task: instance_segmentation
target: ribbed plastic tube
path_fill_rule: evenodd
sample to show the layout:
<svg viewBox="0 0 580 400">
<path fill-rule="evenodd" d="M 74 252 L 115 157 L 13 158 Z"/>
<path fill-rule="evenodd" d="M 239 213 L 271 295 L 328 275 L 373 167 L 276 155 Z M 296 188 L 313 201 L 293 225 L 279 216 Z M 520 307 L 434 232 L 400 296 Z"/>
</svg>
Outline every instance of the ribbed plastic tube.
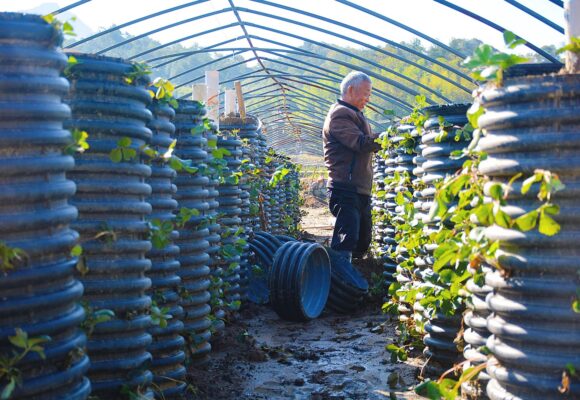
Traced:
<svg viewBox="0 0 580 400">
<path fill-rule="evenodd" d="M 369 286 L 366 280 L 342 254 L 329 248 L 326 248 L 331 264 L 331 285 L 327 305 L 331 309 L 337 312 L 346 314 L 355 312 L 361 305 L 368 292 Z"/>
<path fill-rule="evenodd" d="M 45 360 L 33 351 L 13 367 L 20 372 L 21 383 L 15 386 L 9 399 L 86 399 L 90 392 L 89 380 L 85 377 L 90 361 L 84 352 L 86 337 L 78 327 L 84 318 L 83 308 L 78 304 L 84 289 L 82 284 L 73 276 L 77 259 L 70 256 L 71 249 L 77 241 L 79 235 L 68 225 L 77 218 L 77 209 L 68 202 L 75 191 L 75 184 L 64 175 L 74 167 L 73 157 L 63 154 L 63 150 L 71 141 L 71 134 L 63 128 L 63 120 L 70 118 L 70 110 L 61 100 L 69 89 L 69 83 L 58 75 L 67 65 L 67 59 L 58 49 L 62 40 L 61 34 L 39 16 L 0 12 L 0 246 L 22 250 L 21 259 L 10 260 L 14 267 L 9 269 L 6 258 L 0 261 L 0 351 L 3 357 L 12 357 L 13 352 L 20 354 L 22 350 L 12 345 L 8 338 L 16 335 L 16 329 L 22 329 L 31 339 L 46 335 L 52 340 L 40 345 L 44 348 Z M 4 391 L 8 383 L 3 376 L 0 380 L 0 392 Z"/>
<path fill-rule="evenodd" d="M 487 111 L 480 119 L 480 126 L 488 132 L 479 142 L 479 149 L 488 153 L 488 158 L 480 164 L 480 171 L 498 182 L 506 182 L 518 172 L 530 177 L 536 169 L 548 170 L 558 175 L 567 188 L 553 196 L 552 202 L 560 206 L 560 214 L 554 217 L 561 227 L 561 231 L 553 236 L 544 236 L 535 229 L 527 232 L 505 229 L 496 226 L 488 229 L 487 236 L 492 240 L 500 240 L 498 260 L 505 273 L 493 272 L 486 275 L 486 283 L 494 289 L 487 302 L 492 314 L 486 322 L 491 335 L 486 344 L 493 354 L 487 369 L 491 379 L 487 387 L 487 395 L 492 399 L 555 399 L 580 397 L 580 386 L 577 379 L 571 379 L 568 389 L 562 383 L 562 376 L 567 364 L 580 366 L 580 314 L 573 311 L 571 302 L 578 296 L 580 263 L 580 213 L 578 200 L 580 193 L 580 75 L 567 75 L 534 76 L 507 79 L 501 88 L 487 88 L 482 94 L 480 100 Z M 526 196 L 519 196 L 521 185 L 515 185 L 508 201 L 507 213 L 514 217 L 537 207 L 537 189 L 533 188 Z M 560 386 L 568 391 L 563 394 L 558 390 Z"/>
<path fill-rule="evenodd" d="M 298 321 L 307 321 L 318 317 L 322 312 L 326 304 L 330 290 L 331 278 L 331 269 L 329 256 L 324 247 L 317 243 L 287 242 L 277 250 L 269 276 L 270 304 L 277 314 L 284 319 Z"/>
<path fill-rule="evenodd" d="M 207 239 L 210 234 L 206 221 L 206 214 L 209 209 L 208 198 L 209 194 L 208 187 L 210 179 L 199 171 L 194 174 L 180 170 L 175 181 L 177 188 L 176 198 L 180 209 L 196 210 L 198 215 L 194 215 L 179 230 L 179 238 L 176 242 L 180 249 L 178 260 L 181 265 L 179 273 L 182 282 L 180 296 L 183 309 L 184 336 L 187 343 L 187 352 L 193 364 L 203 364 L 209 360 L 212 321 L 210 317 L 211 312 L 210 301 L 210 274 L 208 249 L 210 245 Z M 206 109 L 199 102 L 180 99 L 174 122 L 176 129 L 175 137 L 177 141 L 175 152 L 176 156 L 191 163 L 192 167 L 203 169 L 207 160 L 207 140 L 199 127 Z"/>
<path fill-rule="evenodd" d="M 269 188 L 265 191 L 265 201 L 264 205 L 268 219 L 268 231 L 274 234 L 281 234 L 281 206 L 280 202 L 282 201 L 280 189 L 278 185 L 277 187 Z M 267 182 L 269 181 L 280 164 L 278 160 L 272 157 L 265 169 Z"/>
<path fill-rule="evenodd" d="M 262 131 L 259 131 L 258 140 L 258 165 L 261 170 L 259 176 L 265 185 L 269 180 L 271 176 L 269 172 L 270 165 L 266 163 L 266 159 L 268 151 L 267 142 L 266 138 Z M 270 227 L 271 213 L 270 215 L 269 202 L 270 198 L 268 189 L 264 188 L 260 194 L 264 202 L 259 203 L 260 230 L 265 231 L 269 231 Z"/>
<path fill-rule="evenodd" d="M 248 115 L 246 118 L 237 117 L 227 117 L 220 120 L 220 128 L 225 131 L 237 132 L 239 139 L 243 142 L 241 159 L 246 161 L 245 168 L 252 169 L 256 166 L 257 158 L 258 136 L 258 130 L 260 123 L 256 117 Z M 240 196 L 241 201 L 240 208 L 240 216 L 241 222 L 240 227 L 242 230 L 239 234 L 239 238 L 247 242 L 253 237 L 253 231 L 259 229 L 259 216 L 251 214 L 251 201 L 250 197 L 251 185 L 251 181 L 256 178 L 244 173 L 240 178 L 239 187 L 241 191 Z M 249 245 L 245 244 L 243 253 L 240 258 L 240 300 L 246 300 L 248 293 L 248 284 L 250 264 L 249 261 Z"/>
<path fill-rule="evenodd" d="M 228 179 L 218 185 L 218 201 L 219 205 L 218 212 L 221 216 L 219 220 L 221 231 L 221 236 L 222 248 L 225 246 L 235 246 L 240 237 L 239 231 L 242 221 L 240 217 L 242 210 L 242 201 L 241 197 L 242 191 L 238 182 Z M 240 265 L 241 257 L 237 254 L 223 254 L 221 258 L 222 266 L 224 273 L 224 298 L 231 309 L 237 309 L 241 300 L 240 273 Z M 242 150 L 241 151 L 242 142 L 237 135 L 228 131 L 222 131 L 222 135 L 218 139 L 218 148 L 222 148 L 227 150 L 229 154 L 224 155 L 227 165 L 227 175 L 237 172 L 241 164 Z"/>
<path fill-rule="evenodd" d="M 295 232 L 301 219 L 299 202 L 300 182 L 300 177 L 293 164 L 288 160 L 286 160 L 286 167 L 290 169 L 290 172 L 286 175 L 284 183 L 284 198 L 283 202 L 284 206 L 282 211 L 284 216 L 283 221 L 283 234 L 289 234 Z"/>
<path fill-rule="evenodd" d="M 254 262 L 257 267 L 249 271 L 248 300 L 254 303 L 261 304 L 266 304 L 269 300 L 268 277 L 270 273 L 276 251 L 282 246 L 283 242 L 278 238 L 266 232 L 256 232 L 254 238 L 249 242 L 249 246 L 254 256 Z"/>
<path fill-rule="evenodd" d="M 71 128 L 88 132 L 90 149 L 77 157 L 75 168 L 68 176 L 78 185 L 73 201 L 79 211 L 79 218 L 73 225 L 79 232 L 83 241 L 83 256 L 86 272 L 78 274 L 85 287 L 84 299 L 94 310 L 107 309 L 114 311 L 115 319 L 97 325 L 88 343 L 88 352 L 91 359 L 90 377 L 94 395 L 110 399 L 122 398 L 121 391 L 124 387 L 150 398 L 153 394 L 147 389 L 152 379 L 152 373 L 147 369 L 152 357 L 147 349 L 152 340 L 148 331 L 151 321 L 149 314 L 151 300 L 147 293 L 152 281 L 144 274 L 151 268 L 151 261 L 144 256 L 151 247 L 146 216 L 151 213 L 151 206 L 146 200 L 152 189 L 146 182 L 152 170 L 139 158 L 114 163 L 110 157 L 111 150 L 117 148 L 119 139 L 128 138 L 131 142 L 130 147 L 136 150 L 150 142 L 152 132 L 146 125 L 153 117 L 146 107 L 151 98 L 145 88 L 146 81 L 128 84 L 125 77 L 134 70 L 132 64 L 121 59 L 74 53 L 78 62 L 70 70 L 71 91 L 66 100 L 72 110 L 72 119 L 66 124 Z"/>
<path fill-rule="evenodd" d="M 471 278 L 466 284 L 466 288 L 470 295 L 467 301 L 467 309 L 464 314 L 463 321 L 465 330 L 463 335 L 465 344 L 463 355 L 466 362 L 463 367 L 464 370 L 480 365 L 487 361 L 487 355 L 483 354 L 480 349 L 484 347 L 490 334 L 487 328 L 487 318 L 490 314 L 489 308 L 486 302 L 487 295 L 493 290 L 489 285 L 478 286 Z M 490 378 L 486 372 L 482 370 L 478 375 L 476 380 L 465 382 L 461 385 L 462 394 L 469 398 L 487 399 L 485 392 L 486 386 Z"/>
<path fill-rule="evenodd" d="M 219 205 L 218 199 L 219 195 L 218 188 L 220 175 L 217 169 L 210 167 L 208 170 L 208 174 L 209 181 L 206 187 L 208 191 L 208 210 L 206 214 L 209 225 L 208 224 L 209 235 L 207 239 L 209 247 L 206 251 L 210 259 L 208 264 L 211 271 L 212 283 L 210 287 L 211 301 L 210 300 L 213 318 L 212 323 L 215 336 L 225 329 L 225 320 L 226 316 L 223 307 L 223 298 L 222 294 L 223 288 L 223 269 L 219 261 L 219 252 L 221 248 L 221 227 L 218 221 L 219 217 L 218 213 Z M 216 125 L 211 124 L 211 128 L 203 133 L 208 142 L 208 164 L 212 163 L 214 158 L 213 151 L 217 149 L 217 144 L 218 138 Z"/>
<path fill-rule="evenodd" d="M 185 378 L 186 371 L 184 366 L 185 356 L 184 347 L 185 341 L 181 334 L 184 326 L 182 320 L 183 310 L 180 304 L 179 291 L 182 282 L 178 274 L 180 265 L 177 259 L 179 248 L 175 243 L 179 233 L 175 229 L 169 233 L 166 244 L 157 248 L 155 244 L 147 254 L 153 265 L 147 273 L 152 282 L 149 293 L 156 306 L 161 310 L 167 308 L 170 319 L 166 320 L 167 326 L 153 325 L 149 330 L 153 340 L 148 349 L 153 357 L 151 368 L 154 375 L 155 390 L 166 399 L 181 398 L 186 387 Z M 152 212 L 147 219 L 154 224 L 174 224 L 175 214 L 178 204 L 174 197 L 177 189 L 173 182 L 177 174 L 166 161 L 152 160 L 151 164 L 152 174 L 147 181 L 152 188 L 152 192 L 148 200 L 152 207 Z M 154 116 L 148 125 L 153 133 L 150 146 L 162 155 L 168 150 L 173 140 L 175 127 L 172 121 L 175 115 L 174 109 L 156 100 L 148 107 Z"/>
<path fill-rule="evenodd" d="M 414 194 L 416 198 L 415 207 L 419 217 L 429 225 L 425 228 L 432 231 L 437 230 L 442 221 L 428 221 L 427 217 L 435 196 L 435 185 L 446 177 L 455 173 L 462 165 L 465 160 L 455 160 L 449 157 L 453 151 L 462 149 L 467 146 L 470 138 L 457 135 L 468 121 L 466 115 L 469 104 L 450 104 L 448 105 L 428 107 L 422 110 L 427 117 L 421 139 L 421 155 L 418 164 L 422 174 L 419 178 L 424 187 L 420 190 L 416 190 Z M 427 374 L 440 375 L 462 359 L 462 345 L 455 341 L 462 324 L 462 308 L 450 316 L 439 314 L 429 320 L 425 325 L 426 334 L 424 338 L 425 347 L 425 353 L 429 358 L 429 363 L 426 369 Z M 422 257 L 416 259 L 416 268 L 415 275 L 432 274 L 433 253 L 437 246 L 433 244 L 424 246 Z M 442 135 L 441 119 L 448 125 L 445 129 L 446 134 Z"/>
</svg>

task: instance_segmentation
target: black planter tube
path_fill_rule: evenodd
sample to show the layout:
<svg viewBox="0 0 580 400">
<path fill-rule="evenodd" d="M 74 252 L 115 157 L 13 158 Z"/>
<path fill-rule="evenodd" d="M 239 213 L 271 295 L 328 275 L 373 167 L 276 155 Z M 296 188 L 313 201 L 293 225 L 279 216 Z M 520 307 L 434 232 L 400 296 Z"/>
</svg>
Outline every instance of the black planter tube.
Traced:
<svg viewBox="0 0 580 400">
<path fill-rule="evenodd" d="M 151 368 L 154 377 L 155 389 L 166 399 L 181 398 L 186 387 L 185 377 L 186 371 L 184 366 L 185 356 L 184 347 L 185 341 L 181 334 L 184 327 L 182 320 L 183 310 L 180 304 L 179 291 L 181 280 L 178 274 L 180 265 L 177 259 L 179 248 L 175 243 L 179 233 L 174 229 L 169 235 L 167 244 L 161 248 L 153 247 L 147 254 L 153 265 L 146 275 L 153 281 L 149 293 L 159 310 L 167 308 L 170 319 L 166 320 L 167 326 L 153 325 L 149 330 L 153 340 L 148 349 L 153 357 Z M 177 189 L 173 182 L 177 174 L 165 160 L 151 160 L 152 175 L 147 181 L 153 190 L 148 200 L 152 207 L 152 212 L 147 220 L 173 224 L 175 219 L 174 211 L 179 207 L 174 197 Z M 172 143 L 175 130 L 173 122 L 175 111 L 168 105 L 156 100 L 148 107 L 154 116 L 148 125 L 152 132 L 151 147 L 160 154 L 164 154 Z"/>
<path fill-rule="evenodd" d="M 148 331 L 151 321 L 149 314 L 151 300 L 147 293 L 152 281 L 144 273 L 151 268 L 151 261 L 144 256 L 151 247 L 148 224 L 145 219 L 152 209 L 146 199 L 151 193 L 151 187 L 144 181 L 151 175 L 151 170 L 140 157 L 115 163 L 110 158 L 111 151 L 118 147 L 117 141 L 125 137 L 131 140 L 130 147 L 135 150 L 149 143 L 152 133 L 146 125 L 153 117 L 146 107 L 151 99 L 145 88 L 146 79 L 130 85 L 125 79 L 135 69 L 132 64 L 121 59 L 74 53 L 78 62 L 70 70 L 71 91 L 66 100 L 72 110 L 72 119 L 66 124 L 70 128 L 88 132 L 90 149 L 76 158 L 76 166 L 69 175 L 78 186 L 73 201 L 79 211 L 79 217 L 73 226 L 78 230 L 83 241 L 83 259 L 88 272 L 78 274 L 85 287 L 84 299 L 94 310 L 107 309 L 114 311 L 115 319 L 96 325 L 87 347 L 91 362 L 89 373 L 95 395 L 111 399 L 122 398 L 121 390 L 126 387 L 147 397 L 153 397 L 148 388 L 153 376 L 147 369 L 152 357 L 147 349 L 152 340 Z"/>
<path fill-rule="evenodd" d="M 212 322 L 210 318 L 211 310 L 210 303 L 210 258 L 207 252 L 211 247 L 208 239 L 210 233 L 206 218 L 209 210 L 208 195 L 209 177 L 203 174 L 207 159 L 207 140 L 200 126 L 206 109 L 197 101 L 180 100 L 176 111 L 175 123 L 177 143 L 175 149 L 176 156 L 190 163 L 192 167 L 200 169 L 194 174 L 184 171 L 179 172 L 175 181 L 177 188 L 176 198 L 180 208 L 195 209 L 198 214 L 191 217 L 179 230 L 179 238 L 176 242 L 180 249 L 178 260 L 181 265 L 179 273 L 182 282 L 180 296 L 184 314 L 183 318 L 184 328 L 183 334 L 187 343 L 187 352 L 192 364 L 203 364 L 209 361 Z"/>
<path fill-rule="evenodd" d="M 537 230 L 522 232 L 496 227 L 489 228 L 487 234 L 490 239 L 500 241 L 498 261 L 508 276 L 503 276 L 496 272 L 487 273 L 486 282 L 494 291 L 486 300 L 492 313 L 486 322 L 491 335 L 486 343 L 493 355 L 487 370 L 491 378 L 486 392 L 491 399 L 564 399 L 580 397 L 580 386 L 577 379 L 571 379 L 567 393 L 562 394 L 557 388 L 562 385 L 562 376 L 567 364 L 580 365 L 580 315 L 572 310 L 572 302 L 579 288 L 580 252 L 578 241 L 580 234 L 580 211 L 578 205 L 580 190 L 580 115 L 578 111 L 580 103 L 580 75 L 522 76 L 506 80 L 503 87 L 484 90 L 480 100 L 487 111 L 480 119 L 480 126 L 487 130 L 487 135 L 480 140 L 478 148 L 490 156 L 479 165 L 481 172 L 500 182 L 506 182 L 518 172 L 530 177 L 537 168 L 557 173 L 567 189 L 556 194 L 552 201 L 560 207 L 560 214 L 554 217 L 561 227 L 560 232 L 553 236 L 541 235 Z M 520 183 L 511 191 L 506 212 L 513 218 L 538 206 L 534 189 L 524 197 L 520 195 Z"/>
<path fill-rule="evenodd" d="M 8 341 L 21 328 L 31 339 L 49 335 L 50 341 L 39 345 L 44 348 L 45 360 L 32 351 L 13 367 L 20 371 L 21 383 L 16 385 L 10 399 L 86 399 L 90 392 L 90 384 L 85 375 L 89 367 L 89 360 L 85 352 L 86 336 L 79 328 L 85 314 L 79 303 L 84 287 L 74 276 L 77 257 L 71 257 L 70 252 L 80 236 L 68 225 L 77 218 L 77 209 L 68 202 L 75 192 L 75 184 L 64 175 L 74 167 L 74 158 L 62 153 L 71 140 L 70 132 L 63 128 L 63 121 L 70 118 L 70 109 L 61 101 L 70 88 L 68 82 L 59 75 L 67 64 L 67 59 L 58 49 L 62 41 L 61 33 L 38 16 L 13 13 L 0 13 L 0 244 L 24 252 L 19 259 L 12 260 L 13 268 L 7 268 L 6 259 L 0 260 L 3 270 L 0 274 L 0 353 L 4 357 L 12 357 L 14 352 L 23 352 Z M 0 381 L 0 392 L 4 391 L 8 382 L 4 377 Z"/>
</svg>

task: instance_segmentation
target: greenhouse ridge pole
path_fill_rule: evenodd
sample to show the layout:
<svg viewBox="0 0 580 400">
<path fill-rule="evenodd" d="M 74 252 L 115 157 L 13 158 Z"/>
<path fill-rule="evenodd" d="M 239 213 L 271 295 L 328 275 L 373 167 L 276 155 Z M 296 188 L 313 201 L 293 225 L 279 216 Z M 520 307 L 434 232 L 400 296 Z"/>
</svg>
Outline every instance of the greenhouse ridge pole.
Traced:
<svg viewBox="0 0 580 400">
<path fill-rule="evenodd" d="M 228 1 L 233 12 L 237 19 L 239 24 L 250 47 L 257 61 L 262 67 L 264 71 L 268 74 L 270 73 L 260 58 L 257 52 L 254 47 L 251 37 L 249 35 L 245 25 L 241 18 L 241 17 L 233 1 L 234 0 L 228 0 Z M 285 97 L 285 90 L 282 84 L 274 77 L 271 77 L 273 81 L 279 84 L 279 85 L 282 90 L 282 96 Z M 292 126 L 292 121 L 288 117 L 288 121 Z"/>
</svg>

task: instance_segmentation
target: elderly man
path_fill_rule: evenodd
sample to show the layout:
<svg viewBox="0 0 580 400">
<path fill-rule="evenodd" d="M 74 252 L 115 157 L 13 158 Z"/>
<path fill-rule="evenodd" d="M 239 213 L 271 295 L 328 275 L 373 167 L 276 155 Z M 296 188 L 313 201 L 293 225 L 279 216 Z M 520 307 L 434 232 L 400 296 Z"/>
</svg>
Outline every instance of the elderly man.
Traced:
<svg viewBox="0 0 580 400">
<path fill-rule="evenodd" d="M 374 142 L 378 135 L 372 133 L 370 126 L 362 111 L 369 101 L 372 89 L 371 79 L 364 72 L 353 71 L 343 79 L 340 86 L 341 98 L 331 106 L 326 118 L 322 132 L 325 164 L 329 171 L 328 187 L 330 196 L 329 207 L 336 221 L 331 244 L 331 248 L 339 252 L 350 261 L 352 256 L 361 257 L 367 250 L 371 242 L 372 226 L 371 210 L 372 164 L 372 154 L 380 149 L 380 145 Z"/>
</svg>

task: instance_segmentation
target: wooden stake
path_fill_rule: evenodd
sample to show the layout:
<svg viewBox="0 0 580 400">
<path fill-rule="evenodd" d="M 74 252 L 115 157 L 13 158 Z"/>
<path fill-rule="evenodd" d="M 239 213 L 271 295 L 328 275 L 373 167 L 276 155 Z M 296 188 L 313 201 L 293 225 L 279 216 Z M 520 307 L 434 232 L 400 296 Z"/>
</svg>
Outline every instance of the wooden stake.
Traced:
<svg viewBox="0 0 580 400">
<path fill-rule="evenodd" d="M 240 81 L 235 81 L 234 83 L 237 96 L 238 106 L 239 112 L 242 119 L 246 119 L 246 110 Z"/>
</svg>

